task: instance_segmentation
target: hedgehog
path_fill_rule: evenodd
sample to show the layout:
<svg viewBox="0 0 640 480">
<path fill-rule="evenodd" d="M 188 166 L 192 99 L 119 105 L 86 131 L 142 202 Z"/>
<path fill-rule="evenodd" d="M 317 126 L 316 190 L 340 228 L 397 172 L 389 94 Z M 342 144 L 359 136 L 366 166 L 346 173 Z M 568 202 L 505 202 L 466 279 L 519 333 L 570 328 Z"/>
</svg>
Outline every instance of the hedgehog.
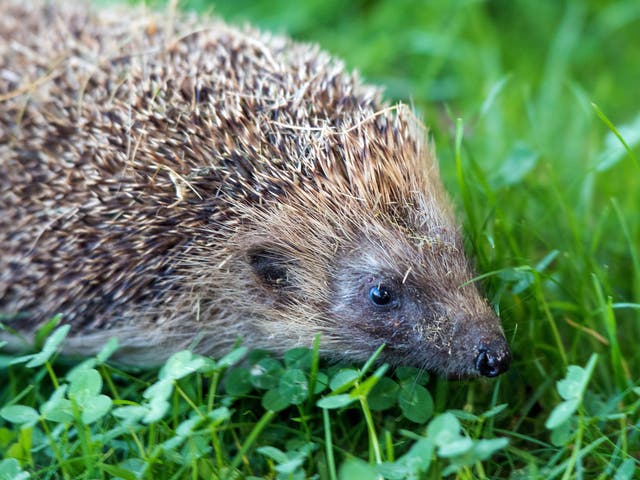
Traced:
<svg viewBox="0 0 640 480">
<path fill-rule="evenodd" d="M 340 61 L 316 47 L 250 28 L 229 26 L 219 19 L 171 11 L 96 9 L 71 3 L 7 1 L 0 2 L 0 315 L 5 326 L 2 337 L 15 352 L 34 342 L 35 332 L 57 314 L 71 327 L 62 352 L 73 355 L 93 355 L 111 336 L 119 339 L 118 361 L 134 365 L 154 365 L 184 347 L 204 355 L 221 355 L 242 339 L 244 345 L 280 354 L 292 348 L 310 346 L 319 335 L 321 356 L 333 362 L 366 360 L 383 343 L 381 358 L 392 365 L 411 365 L 449 377 L 495 376 L 507 370 L 512 357 L 498 317 L 479 292 L 450 201 L 444 192 L 435 155 L 425 127 L 408 106 L 384 103 L 380 89 L 364 83 Z"/>
</svg>

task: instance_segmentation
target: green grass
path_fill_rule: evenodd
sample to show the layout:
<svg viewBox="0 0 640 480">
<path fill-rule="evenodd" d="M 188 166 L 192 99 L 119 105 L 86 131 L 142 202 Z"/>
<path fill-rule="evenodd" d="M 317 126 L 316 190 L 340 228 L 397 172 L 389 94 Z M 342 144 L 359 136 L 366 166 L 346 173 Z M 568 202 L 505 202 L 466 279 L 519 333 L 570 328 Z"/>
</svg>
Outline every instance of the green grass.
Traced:
<svg viewBox="0 0 640 480">
<path fill-rule="evenodd" d="M 123 372 L 99 359 L 70 375 L 67 363 L 51 362 L 51 345 L 33 366 L 15 365 L 0 369 L 0 406 L 24 405 L 1 410 L 0 431 L 0 478 L 14 478 L 22 468 L 36 478 L 245 478 L 252 475 L 271 478 L 387 478 L 603 478 L 632 478 L 640 469 L 640 229 L 640 96 L 637 84 L 640 77 L 640 4 L 636 1 L 451 1 L 447 2 L 371 1 L 309 1 L 292 5 L 280 0 L 258 3 L 240 0 L 217 3 L 214 11 L 233 22 L 243 21 L 318 43 L 359 70 L 369 82 L 385 85 L 388 99 L 410 101 L 425 119 L 437 148 L 444 180 L 464 223 L 468 250 L 475 259 L 488 296 L 499 310 L 515 355 L 511 371 L 495 380 L 457 382 L 421 377 L 410 371 L 377 371 L 375 366 L 327 367 L 311 352 L 294 352 L 284 360 L 251 357 L 261 367 L 228 369 L 231 359 L 214 362 L 182 355 L 161 372 Z M 187 8 L 210 10 L 207 1 L 189 1 Z"/>
</svg>

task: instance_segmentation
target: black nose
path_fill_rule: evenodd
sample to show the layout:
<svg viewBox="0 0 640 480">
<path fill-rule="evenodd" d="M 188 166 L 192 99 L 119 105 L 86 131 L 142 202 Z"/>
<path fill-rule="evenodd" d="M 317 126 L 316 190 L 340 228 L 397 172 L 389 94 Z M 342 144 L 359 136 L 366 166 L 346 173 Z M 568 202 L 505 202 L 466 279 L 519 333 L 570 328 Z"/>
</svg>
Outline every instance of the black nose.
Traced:
<svg viewBox="0 0 640 480">
<path fill-rule="evenodd" d="M 481 347 L 476 360 L 476 367 L 479 374 L 488 377 L 495 377 L 507 371 L 509 367 L 511 359 L 511 355 L 508 347 L 495 349 Z"/>
</svg>

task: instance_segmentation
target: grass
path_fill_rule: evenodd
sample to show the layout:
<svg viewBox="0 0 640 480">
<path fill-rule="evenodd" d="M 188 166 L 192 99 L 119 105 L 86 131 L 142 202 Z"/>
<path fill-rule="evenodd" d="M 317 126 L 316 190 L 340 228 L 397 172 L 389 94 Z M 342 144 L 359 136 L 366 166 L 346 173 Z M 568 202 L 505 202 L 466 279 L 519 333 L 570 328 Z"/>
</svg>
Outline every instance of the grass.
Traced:
<svg viewBox="0 0 640 480">
<path fill-rule="evenodd" d="M 490 299 L 499 310 L 515 356 L 511 371 L 493 381 L 453 382 L 422 376 L 411 370 L 381 371 L 370 365 L 339 368 L 322 365 L 313 351 L 295 351 L 282 361 L 253 353 L 253 367 L 231 367 L 234 357 L 213 361 L 181 354 L 160 372 L 124 372 L 103 361 L 109 352 L 77 369 L 55 360 L 53 342 L 39 356 L 1 369 L 0 457 L 0 478 L 16 478 L 24 471 L 36 478 L 272 478 L 452 478 L 633 478 L 640 466 L 640 348 L 640 163 L 640 105 L 637 84 L 640 73 L 640 5 L 635 0 L 542 2 L 532 1 L 361 1 L 253 2 L 217 2 L 215 11 L 232 22 L 245 21 L 318 43 L 359 70 L 369 82 L 385 85 L 388 99 L 411 101 L 432 131 L 445 181 L 464 223 L 468 250 L 473 255 Z M 212 8 L 206 2 L 195 0 L 184 6 L 201 11 Z"/>
</svg>

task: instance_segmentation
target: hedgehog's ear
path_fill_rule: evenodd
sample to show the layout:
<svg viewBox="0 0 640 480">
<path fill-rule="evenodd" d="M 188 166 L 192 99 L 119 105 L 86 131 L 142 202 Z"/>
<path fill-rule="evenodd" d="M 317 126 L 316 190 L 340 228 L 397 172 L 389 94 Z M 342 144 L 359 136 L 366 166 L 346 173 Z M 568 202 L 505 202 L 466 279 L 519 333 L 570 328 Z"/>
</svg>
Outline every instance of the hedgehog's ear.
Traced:
<svg viewBox="0 0 640 480">
<path fill-rule="evenodd" d="M 260 280 L 263 285 L 272 289 L 278 290 L 292 286 L 292 281 L 290 271 L 293 261 L 280 252 L 274 250 L 264 246 L 259 246 L 251 249 L 248 253 L 248 259 L 253 271 Z"/>
</svg>

